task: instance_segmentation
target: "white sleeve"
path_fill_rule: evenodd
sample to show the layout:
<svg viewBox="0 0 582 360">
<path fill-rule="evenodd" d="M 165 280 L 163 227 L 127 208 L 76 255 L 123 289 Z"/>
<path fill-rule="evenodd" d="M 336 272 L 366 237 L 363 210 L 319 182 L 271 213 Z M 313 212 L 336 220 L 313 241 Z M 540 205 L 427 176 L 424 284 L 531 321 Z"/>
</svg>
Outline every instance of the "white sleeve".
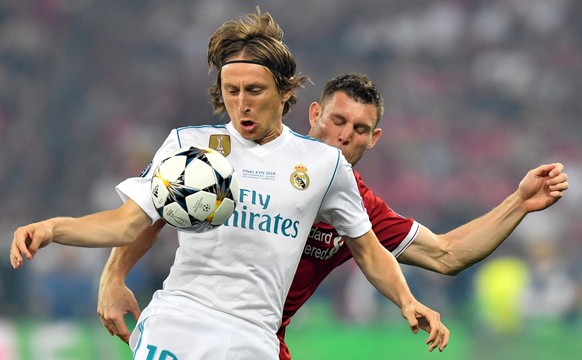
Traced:
<svg viewBox="0 0 582 360">
<path fill-rule="evenodd" d="M 152 223 L 160 219 L 160 217 L 155 208 L 153 202 L 151 195 L 151 178 L 136 177 L 134 178 L 130 178 L 125 180 L 116 186 L 116 190 L 121 199 L 125 202 L 130 199 L 137 203 L 141 208 L 151 219 Z"/>
<path fill-rule="evenodd" d="M 140 177 L 135 177 L 126 179 L 116 186 L 116 190 L 118 194 L 125 203 L 129 198 L 137 203 L 147 215 L 151 218 L 152 222 L 156 221 L 161 218 L 155 209 L 151 195 L 151 181 L 154 172 L 160 162 L 168 157 L 180 148 L 179 139 L 176 128 L 168 136 L 162 145 L 157 151 L 153 159 L 148 166 L 143 172 Z"/>
<path fill-rule="evenodd" d="M 337 230 L 340 235 L 355 238 L 363 235 L 369 231 L 372 227 L 371 223 L 367 214 L 350 164 L 345 160 L 344 156 L 340 154 L 337 170 L 329 189 L 324 198 L 317 219 L 333 226 Z"/>
</svg>

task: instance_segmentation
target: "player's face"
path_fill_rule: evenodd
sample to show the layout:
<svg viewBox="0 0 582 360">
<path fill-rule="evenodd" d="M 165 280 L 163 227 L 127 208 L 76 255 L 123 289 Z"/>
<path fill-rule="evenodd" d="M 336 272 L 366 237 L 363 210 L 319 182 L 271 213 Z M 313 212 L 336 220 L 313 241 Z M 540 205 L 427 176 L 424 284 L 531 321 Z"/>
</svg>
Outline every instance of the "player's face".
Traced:
<svg viewBox="0 0 582 360">
<path fill-rule="evenodd" d="M 350 163 L 354 165 L 360 160 L 366 150 L 372 148 L 376 143 L 381 134 L 381 129 L 375 127 L 376 123 L 377 111 L 375 105 L 371 104 L 364 104 L 356 101 L 343 92 L 336 92 L 332 96 L 323 106 L 319 103 L 315 102 L 310 105 L 310 122 L 311 126 L 310 135 L 330 145 L 338 147 Z"/>
<path fill-rule="evenodd" d="M 265 67 L 257 64 L 239 63 L 234 63 L 222 66 L 221 77 L 221 87 L 222 95 L 227 112 L 235 128 L 245 139 L 254 141 L 259 144 L 265 144 L 277 138 L 282 132 L 282 116 L 284 104 L 292 94 L 281 95 L 278 90 L 272 73 Z"/>
</svg>

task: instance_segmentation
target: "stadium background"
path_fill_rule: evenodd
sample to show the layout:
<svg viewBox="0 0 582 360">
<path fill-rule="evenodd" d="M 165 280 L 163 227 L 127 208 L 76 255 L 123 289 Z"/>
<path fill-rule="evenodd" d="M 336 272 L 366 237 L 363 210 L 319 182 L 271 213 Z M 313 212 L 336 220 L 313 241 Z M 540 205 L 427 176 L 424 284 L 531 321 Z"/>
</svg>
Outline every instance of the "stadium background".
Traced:
<svg viewBox="0 0 582 360">
<path fill-rule="evenodd" d="M 279 0 L 257 3 L 283 26 L 286 42 L 296 56 L 299 70 L 314 81 L 299 93 L 300 101 L 284 121 L 299 133 L 308 131 L 306 110 L 329 78 L 347 71 L 362 72 L 376 81 L 386 100 L 386 112 L 380 124 L 385 133 L 379 143 L 357 167 L 369 185 L 397 211 L 430 227 L 436 232 L 445 232 L 489 210 L 515 188 L 527 170 L 543 162 L 560 161 L 567 166 L 571 187 L 565 199 L 547 212 L 529 215 L 516 233 L 489 259 L 453 278 L 407 267 L 403 268 L 417 298 L 441 312 L 454 337 L 444 354 L 427 354 L 423 335 L 411 335 L 396 309 L 366 284 L 352 263 L 337 269 L 294 320 L 289 332 L 289 343 L 296 359 L 535 359 L 574 358 L 582 349 L 579 339 L 582 334 L 581 198 L 582 108 L 582 3 L 572 0 L 415 1 Z M 208 36 L 225 20 L 254 10 L 256 2 L 231 0 L 170 1 L 124 0 L 7 0 L 0 3 L 0 317 L 0 360 L 33 359 L 130 359 L 128 349 L 102 329 L 96 314 L 97 283 L 108 251 L 51 246 L 39 258 L 15 273 L 8 263 L 8 249 L 14 229 L 21 224 L 56 215 L 79 215 L 120 204 L 112 187 L 125 177 L 139 174 L 172 127 L 223 121 L 212 114 L 206 91 L 215 76 L 208 74 L 205 55 Z M 128 282 L 144 306 L 166 275 L 176 245 L 173 233 L 166 230 L 156 246 L 132 273 Z"/>
</svg>

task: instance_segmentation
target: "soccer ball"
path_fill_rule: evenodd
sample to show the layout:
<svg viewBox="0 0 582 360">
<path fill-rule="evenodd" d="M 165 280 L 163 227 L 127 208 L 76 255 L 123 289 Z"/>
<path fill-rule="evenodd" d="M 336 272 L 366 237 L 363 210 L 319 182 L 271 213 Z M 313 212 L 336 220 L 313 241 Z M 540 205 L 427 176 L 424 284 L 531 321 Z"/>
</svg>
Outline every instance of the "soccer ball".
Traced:
<svg viewBox="0 0 582 360">
<path fill-rule="evenodd" d="M 181 149 L 161 162 L 155 170 L 151 183 L 151 191 L 153 202 L 158 213 L 168 224 L 178 229 L 200 233 L 204 232 L 224 224 L 233 213 L 239 196 L 239 189 L 237 176 L 231 164 L 223 155 L 216 151 L 208 148 L 191 147 L 187 149 Z"/>
</svg>

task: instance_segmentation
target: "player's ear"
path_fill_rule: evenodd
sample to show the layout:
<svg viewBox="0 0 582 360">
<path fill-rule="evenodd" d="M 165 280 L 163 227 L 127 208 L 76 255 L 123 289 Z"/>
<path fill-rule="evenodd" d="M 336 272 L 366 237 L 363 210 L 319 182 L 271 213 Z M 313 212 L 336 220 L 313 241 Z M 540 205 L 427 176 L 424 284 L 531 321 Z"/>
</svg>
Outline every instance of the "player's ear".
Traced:
<svg viewBox="0 0 582 360">
<path fill-rule="evenodd" d="M 371 140 L 367 147 L 367 149 L 370 149 L 375 146 L 375 145 L 381 136 L 382 135 L 382 131 L 381 128 L 375 128 L 373 131 Z"/>
<path fill-rule="evenodd" d="M 317 102 L 313 102 L 310 104 L 309 111 L 309 120 L 311 127 L 315 127 L 316 124 L 321 115 L 322 111 L 322 109 L 321 105 Z"/>
</svg>

